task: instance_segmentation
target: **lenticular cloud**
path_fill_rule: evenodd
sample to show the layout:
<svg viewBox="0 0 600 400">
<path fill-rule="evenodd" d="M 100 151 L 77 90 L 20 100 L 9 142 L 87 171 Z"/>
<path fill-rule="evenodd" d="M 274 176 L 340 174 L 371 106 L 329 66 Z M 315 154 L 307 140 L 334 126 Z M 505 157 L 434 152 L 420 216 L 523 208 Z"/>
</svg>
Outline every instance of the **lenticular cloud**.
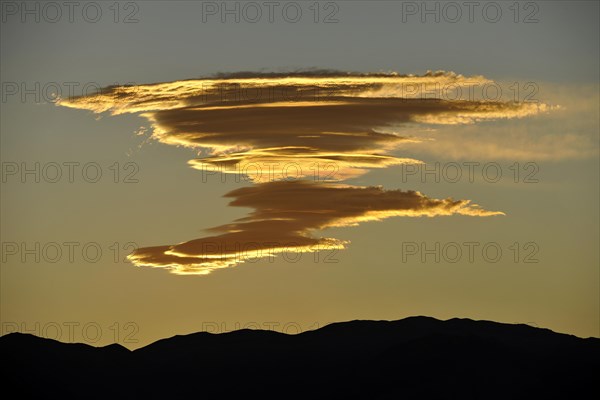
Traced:
<svg viewBox="0 0 600 400">
<path fill-rule="evenodd" d="M 132 86 L 112 86 L 97 94 L 61 100 L 58 105 L 110 114 L 136 113 L 147 119 L 152 127 L 152 138 L 162 143 L 198 149 L 208 155 L 188 161 L 192 168 L 215 173 L 242 173 L 254 182 L 253 186 L 235 190 L 225 195 L 234 199 L 229 205 L 250 207 L 254 210 L 246 217 L 210 230 L 214 235 L 178 244 L 139 248 L 129 258 L 136 265 L 166 268 L 177 274 L 207 274 L 217 269 L 234 266 L 250 258 L 265 257 L 284 252 L 318 251 L 324 248 L 343 249 L 348 243 L 334 238 L 314 237 L 314 231 L 336 226 L 349 226 L 390 217 L 443 216 L 456 214 L 483 217 L 503 214 L 485 210 L 467 200 L 433 199 L 418 192 L 344 185 L 336 182 L 361 175 L 373 168 L 383 168 L 400 164 L 418 164 L 422 161 L 396 155 L 403 145 L 417 140 L 403 132 L 403 126 L 418 124 L 463 125 L 481 121 L 525 117 L 546 111 L 547 107 L 541 104 L 463 99 L 458 95 L 463 89 L 492 82 L 480 76 L 470 77 L 445 72 L 429 73 L 421 76 L 389 74 L 348 74 L 330 71 L 283 74 L 264 74 L 242 73 L 211 78 Z"/>
</svg>

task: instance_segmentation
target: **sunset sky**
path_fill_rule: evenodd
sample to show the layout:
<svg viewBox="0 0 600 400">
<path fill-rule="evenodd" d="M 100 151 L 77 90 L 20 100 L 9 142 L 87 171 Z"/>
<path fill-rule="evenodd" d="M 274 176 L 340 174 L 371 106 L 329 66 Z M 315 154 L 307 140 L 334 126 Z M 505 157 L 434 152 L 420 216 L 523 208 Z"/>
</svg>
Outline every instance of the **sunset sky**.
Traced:
<svg viewBox="0 0 600 400">
<path fill-rule="evenodd" d="M 418 314 L 444 319 L 456 317 L 528 324 L 585 337 L 600 337 L 599 210 L 600 49 L 599 2 L 522 2 L 516 10 L 511 2 L 481 2 L 471 15 L 463 5 L 459 14 L 442 3 L 392 1 L 280 2 L 269 21 L 268 4 L 257 1 L 250 9 L 240 2 L 141 1 L 120 3 L 117 11 L 107 3 L 81 2 L 102 10 L 95 23 L 77 7 L 71 22 L 65 5 L 60 16 L 40 2 L 11 2 L 3 6 L 0 43 L 2 94 L 1 129 L 1 335 L 17 330 L 60 339 L 102 345 L 117 341 L 132 349 L 162 338 L 204 330 L 219 332 L 247 327 L 297 333 L 333 322 L 357 319 L 398 319 Z"/>
</svg>

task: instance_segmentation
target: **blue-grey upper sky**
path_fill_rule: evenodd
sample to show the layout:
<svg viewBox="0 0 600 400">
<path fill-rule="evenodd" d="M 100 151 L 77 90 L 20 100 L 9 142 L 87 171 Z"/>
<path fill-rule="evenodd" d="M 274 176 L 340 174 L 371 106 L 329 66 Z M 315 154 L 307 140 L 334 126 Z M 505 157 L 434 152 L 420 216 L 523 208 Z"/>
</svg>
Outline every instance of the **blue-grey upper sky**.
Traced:
<svg viewBox="0 0 600 400">
<path fill-rule="evenodd" d="M 134 8 L 121 3 L 117 20 L 139 20 L 131 23 L 114 23 L 115 13 L 105 4 L 101 7 L 102 17 L 95 23 L 85 21 L 95 19 L 95 8 L 84 9 L 85 2 L 73 10 L 73 23 L 69 23 L 68 7 L 61 7 L 62 17 L 55 23 L 42 23 L 54 18 L 54 10 L 40 8 L 40 24 L 33 23 L 36 14 L 21 16 L 23 6 L 13 15 L 6 15 L 2 28 L 3 79 L 20 79 L 52 81 L 86 81 L 146 83 L 190 78 L 217 72 L 235 72 L 242 68 L 249 70 L 317 67 L 356 71 L 396 71 L 414 73 L 440 69 L 456 71 L 466 75 L 482 74 L 488 76 L 566 82 L 595 80 L 599 66 L 598 1 L 557 1 L 521 2 L 519 8 L 508 2 L 477 2 L 471 7 L 459 1 L 460 18 L 455 7 L 447 8 L 443 2 L 369 1 L 337 1 L 334 8 L 323 1 L 318 8 L 309 1 L 298 2 L 302 16 L 294 23 L 296 7 L 284 8 L 285 2 L 275 2 L 270 23 L 268 3 L 258 2 L 261 14 L 259 19 L 253 8 L 244 8 L 244 2 L 237 2 L 139 1 Z M 219 9 L 215 12 L 206 3 L 215 3 Z M 220 15 L 226 9 L 235 10 L 230 14 Z M 320 9 L 316 24 L 314 8 Z"/>
</svg>

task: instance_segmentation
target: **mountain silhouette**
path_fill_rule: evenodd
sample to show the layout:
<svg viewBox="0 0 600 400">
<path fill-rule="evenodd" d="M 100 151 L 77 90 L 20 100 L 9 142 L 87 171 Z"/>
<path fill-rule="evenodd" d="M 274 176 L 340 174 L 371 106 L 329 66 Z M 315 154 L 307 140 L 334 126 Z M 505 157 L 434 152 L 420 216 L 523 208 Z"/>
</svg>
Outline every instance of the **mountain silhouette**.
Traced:
<svg viewBox="0 0 600 400">
<path fill-rule="evenodd" d="M 320 329 L 295 335 L 248 329 L 218 334 L 203 332 L 163 339 L 133 352 L 117 344 L 104 347 L 95 347 L 83 344 L 64 343 L 27 334 L 13 333 L 0 337 L 0 352 L 4 392 L 26 396 L 52 396 L 90 398 L 226 398 L 242 396 L 263 399 L 277 398 L 456 399 L 543 399 L 547 398 L 576 399 L 591 397 L 598 393 L 598 378 L 600 374 L 600 339 L 592 338 L 584 339 L 526 325 L 455 319 L 443 321 L 427 317 L 413 317 L 395 321 L 354 321 L 331 324 Z"/>
</svg>

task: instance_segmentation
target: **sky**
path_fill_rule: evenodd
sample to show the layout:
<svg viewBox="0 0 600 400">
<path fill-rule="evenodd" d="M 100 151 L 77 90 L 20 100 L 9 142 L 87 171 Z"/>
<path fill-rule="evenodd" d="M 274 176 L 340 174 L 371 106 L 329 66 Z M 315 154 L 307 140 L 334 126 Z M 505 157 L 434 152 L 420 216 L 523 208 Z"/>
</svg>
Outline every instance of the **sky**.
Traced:
<svg viewBox="0 0 600 400">
<path fill-rule="evenodd" d="M 529 324 L 583 337 L 600 337 L 599 211 L 600 45 L 598 1 L 480 2 L 335 1 L 247 2 L 165 1 L 51 3 L 2 2 L 0 36 L 1 113 L 0 118 L 1 194 L 0 335 L 16 331 L 102 346 L 116 341 L 132 349 L 166 337 L 205 330 L 216 333 L 242 328 L 269 329 L 294 334 L 334 322 L 358 319 L 393 320 L 420 314 L 445 319 L 457 317 Z"/>
</svg>

